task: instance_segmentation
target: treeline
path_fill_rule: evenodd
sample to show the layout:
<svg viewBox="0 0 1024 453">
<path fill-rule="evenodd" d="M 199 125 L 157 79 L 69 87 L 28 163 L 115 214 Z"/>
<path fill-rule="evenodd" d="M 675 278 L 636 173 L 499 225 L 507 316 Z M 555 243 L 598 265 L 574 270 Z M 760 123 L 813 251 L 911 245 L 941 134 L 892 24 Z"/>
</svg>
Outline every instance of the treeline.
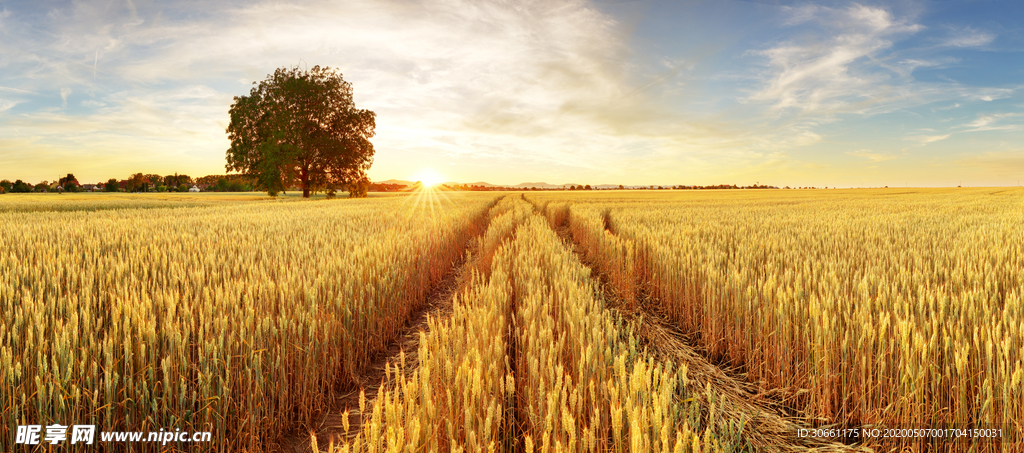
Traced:
<svg viewBox="0 0 1024 453">
<path fill-rule="evenodd" d="M 569 190 L 571 191 L 580 190 L 692 190 L 715 189 L 779 189 L 779 187 L 758 184 L 747 186 L 741 186 L 724 184 L 703 186 L 695 185 L 671 185 L 663 186 L 659 185 L 641 186 L 628 186 L 620 185 L 617 187 L 593 187 L 590 185 L 571 185 L 567 187 L 544 187 L 540 188 L 536 187 L 516 187 L 455 184 L 453 185 L 443 185 L 448 189 L 460 191 L 561 191 Z"/>
<path fill-rule="evenodd" d="M 44 180 L 36 184 L 31 184 L 19 179 L 13 182 L 7 179 L 0 181 L 0 193 L 93 192 L 93 191 L 138 193 L 143 192 L 178 192 L 201 191 L 234 192 L 253 191 L 256 187 L 255 179 L 242 175 L 209 175 L 196 178 L 181 174 L 165 175 L 136 173 L 125 179 L 111 178 L 104 182 L 93 184 L 83 184 L 71 173 L 52 182 Z"/>
<path fill-rule="evenodd" d="M 405 189 L 408 185 L 403 185 L 392 183 L 372 183 L 367 186 L 367 190 L 371 192 L 396 192 Z"/>
</svg>

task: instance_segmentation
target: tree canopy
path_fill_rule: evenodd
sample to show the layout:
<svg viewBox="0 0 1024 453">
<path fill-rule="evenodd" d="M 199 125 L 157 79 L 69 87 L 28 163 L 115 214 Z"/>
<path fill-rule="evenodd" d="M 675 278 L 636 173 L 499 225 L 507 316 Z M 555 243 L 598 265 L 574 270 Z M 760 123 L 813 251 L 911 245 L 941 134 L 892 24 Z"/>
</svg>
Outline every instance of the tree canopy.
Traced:
<svg viewBox="0 0 1024 453">
<path fill-rule="evenodd" d="M 323 190 L 332 192 L 345 186 L 362 185 L 366 180 L 365 172 L 371 166 L 374 150 L 370 138 L 374 136 L 375 116 L 373 111 L 357 109 L 353 101 L 351 84 L 343 80 L 342 74 L 327 67 L 315 66 L 310 70 L 280 68 L 252 88 L 248 96 L 236 96 L 230 110 L 230 123 L 226 131 L 232 144 L 226 154 L 226 169 L 255 177 L 258 185 L 273 195 L 289 186 L 300 185 L 304 197 L 309 197 L 311 191 Z"/>
<path fill-rule="evenodd" d="M 78 190 L 79 183 L 74 175 L 69 173 L 67 176 L 59 178 L 58 185 L 66 191 L 71 192 L 77 192 Z"/>
</svg>

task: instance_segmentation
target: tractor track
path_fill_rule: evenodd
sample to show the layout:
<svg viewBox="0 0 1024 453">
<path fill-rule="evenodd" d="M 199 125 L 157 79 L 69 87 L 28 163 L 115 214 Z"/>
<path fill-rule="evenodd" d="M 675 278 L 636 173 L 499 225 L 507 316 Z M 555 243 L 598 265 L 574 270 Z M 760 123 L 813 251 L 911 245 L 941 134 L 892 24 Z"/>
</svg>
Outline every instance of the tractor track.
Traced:
<svg viewBox="0 0 1024 453">
<path fill-rule="evenodd" d="M 358 372 L 358 385 L 346 389 L 329 403 L 329 408 L 320 419 L 315 432 L 293 432 L 286 436 L 278 447 L 269 450 L 280 453 L 313 453 L 312 437 L 315 433 L 318 450 L 322 450 L 332 444 L 337 445 L 355 438 L 363 423 L 364 415 L 360 410 L 360 393 L 365 399 L 367 417 L 371 415 L 372 404 L 384 383 L 389 365 L 393 370 L 395 365 L 404 356 L 406 370 L 415 370 L 418 366 L 419 333 L 428 331 L 430 319 L 446 319 L 452 314 L 454 298 L 459 290 L 469 285 L 471 280 L 471 269 L 479 264 L 466 258 L 478 256 L 478 237 L 487 231 L 489 214 L 484 213 L 482 225 L 468 241 L 466 251 L 438 283 L 433 286 L 425 301 L 410 314 L 401 331 L 386 347 L 376 354 L 369 364 Z M 348 431 L 344 426 L 348 416 Z"/>
<path fill-rule="evenodd" d="M 624 304 L 614 295 L 608 276 L 598 271 L 598 264 L 584 252 L 585 248 L 573 238 L 567 217 L 561 225 L 550 225 L 563 241 L 592 272 L 608 308 L 616 312 L 633 327 L 634 334 L 649 353 L 662 362 L 670 361 L 678 367 L 685 365 L 693 394 L 703 396 L 703 389 L 711 389 L 721 402 L 733 408 L 732 414 L 728 416 L 719 411 L 719 416 L 738 420 L 741 413 L 746 422 L 742 435 L 755 451 L 778 452 L 870 452 L 870 449 L 798 435 L 799 429 L 811 427 L 792 415 L 785 399 L 776 395 L 783 392 L 759 391 L 757 385 L 746 381 L 742 370 L 713 363 L 703 349 L 694 346 L 695 340 L 681 331 L 657 309 L 657 303 L 642 285 L 637 292 L 635 304 Z M 607 212 L 604 219 L 605 227 L 611 234 L 617 234 L 610 229 Z M 709 401 L 703 401 L 705 406 L 710 405 Z"/>
</svg>

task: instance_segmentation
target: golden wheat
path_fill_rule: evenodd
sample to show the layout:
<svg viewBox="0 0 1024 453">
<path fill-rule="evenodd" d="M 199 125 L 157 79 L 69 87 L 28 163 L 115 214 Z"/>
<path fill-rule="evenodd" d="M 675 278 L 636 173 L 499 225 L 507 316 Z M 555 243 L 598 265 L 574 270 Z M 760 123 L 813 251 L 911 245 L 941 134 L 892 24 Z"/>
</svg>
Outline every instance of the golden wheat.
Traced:
<svg viewBox="0 0 1024 453">
<path fill-rule="evenodd" d="M 517 305 L 516 322 L 519 345 L 517 387 L 520 391 L 518 402 L 524 416 L 525 434 L 540 451 L 592 452 L 601 451 L 623 452 L 674 451 L 693 448 L 694 452 L 724 448 L 717 433 L 706 423 L 715 417 L 686 417 L 695 407 L 683 401 L 692 401 L 682 375 L 669 363 L 657 363 L 638 347 L 635 337 L 606 309 L 590 272 L 541 217 L 535 216 L 525 223 L 516 234 L 512 281 Z M 698 439 L 702 424 L 706 435 L 702 442 Z"/>
<path fill-rule="evenodd" d="M 480 240 L 478 265 L 486 265 L 455 301 L 455 310 L 448 319 L 430 320 L 428 332 L 421 333 L 418 368 L 409 371 L 402 360 L 395 364 L 384 389 L 372 405 L 355 440 L 334 450 L 343 452 L 408 451 L 536 451 L 546 452 L 649 451 L 715 451 L 723 446 L 716 432 L 699 427 L 714 414 L 702 414 L 696 405 L 684 402 L 689 394 L 684 376 L 667 364 L 658 364 L 641 352 L 623 324 L 605 310 L 587 270 L 527 202 L 507 198 L 491 210 L 491 224 Z"/>
<path fill-rule="evenodd" d="M 0 395 L 5 420 L 0 425 L 0 450 L 13 440 L 13 428 L 20 424 L 96 424 L 100 430 L 144 431 L 178 427 L 190 431 L 212 431 L 217 439 L 201 448 L 223 451 L 255 450 L 267 447 L 292 425 L 308 425 L 334 387 L 353 384 L 357 371 L 398 332 L 407 317 L 464 251 L 491 197 L 460 197 L 458 202 L 404 198 L 336 202 L 266 203 L 159 209 L 82 212 L 7 212 L 0 215 L 6 229 L 0 239 L 0 354 L 4 372 Z"/>
<path fill-rule="evenodd" d="M 874 425 L 916 428 L 1003 428 L 1004 442 L 904 439 L 885 444 L 893 447 L 928 444 L 943 451 L 1017 451 L 1024 446 L 1024 401 L 1021 381 L 1024 344 L 1024 212 L 1020 190 L 916 191 L 901 195 L 886 191 L 848 192 L 713 192 L 589 194 L 574 198 L 568 219 L 573 234 L 593 256 L 600 256 L 597 265 L 621 294 L 644 290 L 686 331 L 697 334 L 712 358 L 746 369 L 749 378 L 767 388 L 788 390 L 791 403 L 809 418 L 847 426 Z M 560 195 L 544 195 L 539 202 L 557 204 Z M 635 287 L 628 284 L 629 273 L 635 274 Z"/>
</svg>

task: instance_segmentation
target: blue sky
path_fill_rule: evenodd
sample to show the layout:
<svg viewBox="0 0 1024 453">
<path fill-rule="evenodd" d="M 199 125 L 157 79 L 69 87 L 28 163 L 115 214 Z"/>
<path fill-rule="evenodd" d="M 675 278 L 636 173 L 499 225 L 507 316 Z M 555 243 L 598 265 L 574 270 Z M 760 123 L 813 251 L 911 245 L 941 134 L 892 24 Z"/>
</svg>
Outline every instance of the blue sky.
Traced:
<svg viewBox="0 0 1024 453">
<path fill-rule="evenodd" d="M 39 181 L 74 172 L 83 183 L 140 173 L 224 174 L 227 114 L 233 96 L 247 94 L 251 84 L 282 66 L 315 65 L 338 67 L 353 86 L 357 106 L 377 112 L 376 157 L 369 176 L 376 180 L 413 178 L 428 168 L 452 181 L 648 184 L 770 184 L 800 186 L 888 186 L 1015 185 L 1024 177 L 1024 11 L 1021 2 L 971 1 L 884 2 L 644 1 L 633 2 L 554 0 L 516 2 L 357 0 L 336 2 L 0 2 L 0 178 Z"/>
</svg>

